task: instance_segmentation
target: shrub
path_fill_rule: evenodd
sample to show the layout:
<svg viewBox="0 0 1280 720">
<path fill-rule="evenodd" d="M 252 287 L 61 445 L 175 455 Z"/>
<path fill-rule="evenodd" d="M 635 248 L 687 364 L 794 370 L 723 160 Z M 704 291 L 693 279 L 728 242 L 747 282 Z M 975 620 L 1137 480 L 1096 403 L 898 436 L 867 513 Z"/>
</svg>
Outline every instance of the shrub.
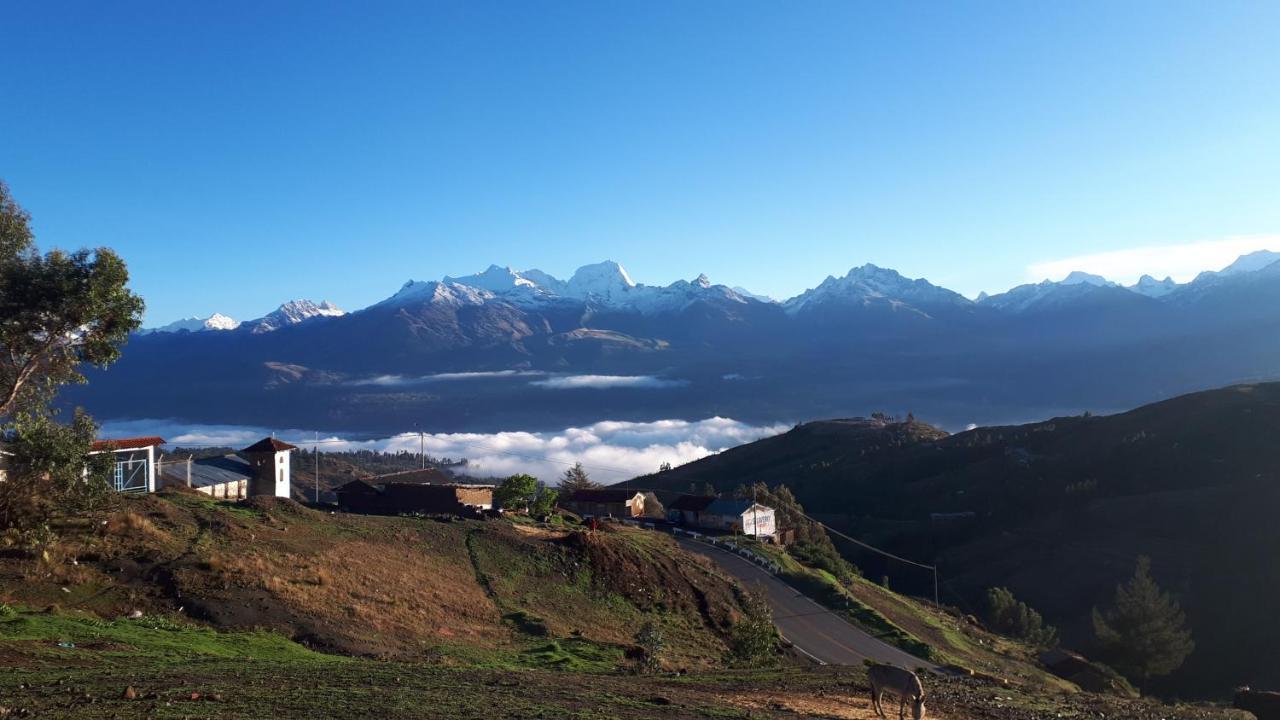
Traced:
<svg viewBox="0 0 1280 720">
<path fill-rule="evenodd" d="M 665 639 L 660 629 L 650 620 L 644 624 L 637 633 L 634 639 L 635 644 L 642 651 L 639 660 L 639 670 L 646 673 L 655 672 L 661 668 L 661 657 L 665 647 Z"/>
<path fill-rule="evenodd" d="M 734 658 L 747 663 L 758 664 L 771 658 L 776 651 L 778 640 L 777 630 L 773 623 L 771 609 L 761 592 L 748 593 L 745 599 L 743 614 L 731 630 L 730 647 Z"/>
<path fill-rule="evenodd" d="M 1045 625 L 1041 615 L 1025 603 L 1016 599 L 1009 589 L 1001 587 L 988 589 L 986 622 L 991 629 L 1001 634 L 1021 640 L 1037 647 L 1051 647 L 1057 643 L 1057 630 L 1051 626 Z"/>
</svg>

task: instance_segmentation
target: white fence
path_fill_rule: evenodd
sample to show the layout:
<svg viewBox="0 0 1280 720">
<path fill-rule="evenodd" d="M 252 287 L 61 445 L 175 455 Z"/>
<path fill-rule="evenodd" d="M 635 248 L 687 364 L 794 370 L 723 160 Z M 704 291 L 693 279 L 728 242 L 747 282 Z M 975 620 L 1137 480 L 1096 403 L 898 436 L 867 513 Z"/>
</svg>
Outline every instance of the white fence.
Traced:
<svg viewBox="0 0 1280 720">
<path fill-rule="evenodd" d="M 774 575 L 780 574 L 782 570 L 780 566 L 768 558 L 760 555 L 746 548 L 738 546 L 731 540 L 718 538 L 690 530 L 686 530 L 678 527 L 672 527 L 672 534 L 677 535 L 685 535 L 696 541 L 704 542 L 730 552 L 733 552 L 753 562 Z"/>
</svg>

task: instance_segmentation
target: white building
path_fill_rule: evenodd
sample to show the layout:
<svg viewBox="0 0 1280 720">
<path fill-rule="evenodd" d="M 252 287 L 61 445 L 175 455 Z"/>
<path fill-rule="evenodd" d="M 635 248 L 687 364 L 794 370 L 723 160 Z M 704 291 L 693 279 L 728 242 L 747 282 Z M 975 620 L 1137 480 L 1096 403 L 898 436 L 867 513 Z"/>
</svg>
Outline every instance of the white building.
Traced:
<svg viewBox="0 0 1280 720">
<path fill-rule="evenodd" d="M 98 440 L 92 444 L 90 455 L 112 454 L 113 465 L 108 480 L 114 490 L 121 492 L 154 492 L 157 488 L 156 453 L 158 448 L 166 443 L 165 439 L 155 436 Z"/>
</svg>

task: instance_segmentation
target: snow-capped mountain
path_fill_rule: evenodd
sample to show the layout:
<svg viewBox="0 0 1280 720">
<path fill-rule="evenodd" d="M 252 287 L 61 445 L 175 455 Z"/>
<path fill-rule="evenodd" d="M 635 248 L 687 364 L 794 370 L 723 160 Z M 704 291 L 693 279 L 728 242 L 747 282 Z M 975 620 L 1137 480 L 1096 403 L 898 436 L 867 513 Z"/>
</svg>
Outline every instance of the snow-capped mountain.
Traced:
<svg viewBox="0 0 1280 720">
<path fill-rule="evenodd" d="M 933 309 L 971 306 L 971 301 L 955 292 L 934 285 L 923 279 L 910 279 L 891 269 L 881 268 L 871 263 L 851 269 L 842 279 L 830 275 L 818 286 L 782 303 L 783 308 L 790 314 L 819 310 L 833 304 L 862 306 L 886 304 L 896 308 L 906 308 L 927 314 Z"/>
<path fill-rule="evenodd" d="M 1135 285 L 1127 286 L 1127 289 L 1139 294 L 1154 298 L 1164 297 L 1178 288 L 1180 285 L 1169 276 L 1162 280 L 1157 280 L 1150 275 L 1143 275 Z"/>
<path fill-rule="evenodd" d="M 679 310 L 697 300 L 718 300 L 734 303 L 744 303 L 748 300 L 728 287 L 711 283 L 703 274 L 691 281 L 678 281 L 668 286 L 650 286 L 635 283 L 621 265 L 611 260 L 580 267 L 567 282 L 539 270 L 518 271 L 493 264 L 483 272 L 461 277 L 446 276 L 442 281 L 409 281 L 393 296 L 379 303 L 375 307 L 428 303 L 450 306 L 473 305 L 499 301 L 527 309 L 541 309 L 555 304 L 576 303 L 597 310 L 634 312 L 646 315 Z"/>
<path fill-rule="evenodd" d="M 1060 281 L 1045 280 L 1039 283 L 1024 284 L 1013 288 L 1006 292 L 980 297 L 977 302 L 986 307 L 1017 314 L 1030 311 L 1057 310 L 1088 300 L 1093 300 L 1114 295 L 1113 290 L 1122 290 L 1118 284 L 1098 275 L 1080 271 L 1073 271 Z"/>
<path fill-rule="evenodd" d="M 523 276 L 509 267 L 501 267 L 497 265 L 490 265 L 488 269 L 483 272 L 461 277 L 444 276 L 443 282 L 464 285 L 498 294 L 506 293 L 515 290 L 533 290 L 539 287 L 538 283 Z"/>
<path fill-rule="evenodd" d="M 585 300 L 593 300 L 608 306 L 625 306 L 643 291 L 633 295 L 632 291 L 638 287 L 622 266 L 614 261 L 606 261 L 599 263 L 580 267 L 564 286 L 564 295 Z"/>
<path fill-rule="evenodd" d="M 751 299 L 765 303 L 775 304 L 779 301 L 766 295 L 755 293 L 739 285 L 734 285 L 731 289 L 737 294 L 742 297 Z"/>
<path fill-rule="evenodd" d="M 395 294 L 365 310 L 388 307 L 399 307 L 415 305 L 440 304 L 448 306 L 479 305 L 499 297 L 496 293 L 460 283 L 444 281 L 424 281 L 408 280 Z"/>
<path fill-rule="evenodd" d="M 222 331 L 233 330 L 240 326 L 239 322 L 225 315 L 216 313 L 206 318 L 194 317 L 186 318 L 158 327 L 144 330 L 143 333 L 191 332 L 210 331 Z"/>
<path fill-rule="evenodd" d="M 1264 250 L 1260 250 L 1239 257 L 1239 258 L 1216 274 L 1220 276 L 1229 276 L 1258 271 L 1264 269 L 1280 260 L 1280 253 Z"/>
<path fill-rule="evenodd" d="M 344 311 L 327 301 L 317 304 L 309 300 L 301 299 L 287 302 L 281 305 L 278 309 L 259 319 L 246 323 L 254 334 L 274 331 L 287 326 L 294 325 L 319 317 L 339 317 L 345 315 Z"/>
</svg>

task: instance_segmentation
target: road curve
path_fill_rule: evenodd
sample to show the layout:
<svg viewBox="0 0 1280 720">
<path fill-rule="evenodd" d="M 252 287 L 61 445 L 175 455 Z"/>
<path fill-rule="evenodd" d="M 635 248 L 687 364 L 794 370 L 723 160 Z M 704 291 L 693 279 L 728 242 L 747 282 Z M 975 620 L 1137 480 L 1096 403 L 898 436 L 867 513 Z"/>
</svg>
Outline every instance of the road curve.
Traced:
<svg viewBox="0 0 1280 720">
<path fill-rule="evenodd" d="M 677 540 L 685 550 L 706 556 L 748 588 L 762 587 L 773 611 L 775 623 L 783 637 L 811 659 L 834 665 L 861 665 L 866 659 L 912 669 L 922 667 L 936 669 L 936 665 L 884 642 L 849 623 L 754 563 L 738 555 L 704 543 L 677 536 Z"/>
</svg>

